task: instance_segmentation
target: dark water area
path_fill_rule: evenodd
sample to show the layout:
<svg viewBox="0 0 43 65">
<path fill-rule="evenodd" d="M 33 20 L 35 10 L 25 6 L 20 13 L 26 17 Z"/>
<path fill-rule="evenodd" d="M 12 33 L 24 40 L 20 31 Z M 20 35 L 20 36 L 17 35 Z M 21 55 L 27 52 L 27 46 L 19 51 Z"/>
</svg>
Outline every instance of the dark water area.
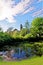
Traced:
<svg viewBox="0 0 43 65">
<path fill-rule="evenodd" d="M 20 49 L 22 48 L 18 48 L 17 50 L 18 52 L 12 54 L 13 59 L 14 58 L 19 58 L 17 59 L 21 58 L 32 57 L 33 56 L 31 48 L 27 48 L 29 49 L 27 51 L 23 50 Z"/>
<path fill-rule="evenodd" d="M 11 53 L 11 57 L 17 59 L 21 59 L 19 58 L 23 59 L 25 58 L 32 57 L 33 56 L 32 51 L 32 50 L 33 49 L 29 48 L 26 50 L 24 50 L 20 48 L 16 48 L 16 50 L 13 49 L 13 52 Z M 0 55 L 7 55 L 7 51 L 4 52 L 3 50 L 1 53 L 0 51 Z M 12 51 L 12 50 L 11 49 L 11 51 Z M 9 53 L 10 53 L 10 52 L 9 51 Z"/>
</svg>

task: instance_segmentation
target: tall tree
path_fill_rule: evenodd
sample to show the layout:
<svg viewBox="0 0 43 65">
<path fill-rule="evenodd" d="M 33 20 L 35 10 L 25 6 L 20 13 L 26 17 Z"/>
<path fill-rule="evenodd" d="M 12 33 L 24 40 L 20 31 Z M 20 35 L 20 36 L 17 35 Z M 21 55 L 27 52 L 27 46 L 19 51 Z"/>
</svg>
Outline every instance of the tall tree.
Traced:
<svg viewBox="0 0 43 65">
<path fill-rule="evenodd" d="M 39 18 L 35 18 L 32 22 L 31 27 L 31 33 L 35 36 L 41 37 L 43 34 L 43 17 L 37 17 Z"/>
<path fill-rule="evenodd" d="M 28 34 L 28 29 L 24 28 L 20 31 L 20 35 L 22 36 L 26 36 L 24 35 Z"/>
<path fill-rule="evenodd" d="M 20 30 L 22 30 L 23 26 L 24 25 L 20 24 Z"/>
<path fill-rule="evenodd" d="M 29 29 L 29 24 L 28 20 L 26 21 L 24 27 L 25 25 L 25 28 Z"/>
<path fill-rule="evenodd" d="M 3 32 L 3 30 L 0 26 L 0 32 Z"/>
<path fill-rule="evenodd" d="M 24 36 L 29 33 L 29 24 L 28 19 L 25 23 L 24 28 L 21 26 L 22 30 L 21 28 L 20 35 L 23 36 Z"/>
</svg>

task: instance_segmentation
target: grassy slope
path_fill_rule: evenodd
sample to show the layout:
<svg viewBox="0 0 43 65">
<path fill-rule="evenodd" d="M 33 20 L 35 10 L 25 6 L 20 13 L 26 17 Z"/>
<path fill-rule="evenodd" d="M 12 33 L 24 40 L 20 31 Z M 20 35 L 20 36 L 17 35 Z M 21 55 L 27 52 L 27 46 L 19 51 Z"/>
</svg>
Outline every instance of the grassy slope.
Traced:
<svg viewBox="0 0 43 65">
<path fill-rule="evenodd" d="M 8 62 L 2 62 L 1 60 L 0 65 L 43 65 L 43 57 L 35 57 L 35 58 L 24 60 L 20 61 Z"/>
</svg>

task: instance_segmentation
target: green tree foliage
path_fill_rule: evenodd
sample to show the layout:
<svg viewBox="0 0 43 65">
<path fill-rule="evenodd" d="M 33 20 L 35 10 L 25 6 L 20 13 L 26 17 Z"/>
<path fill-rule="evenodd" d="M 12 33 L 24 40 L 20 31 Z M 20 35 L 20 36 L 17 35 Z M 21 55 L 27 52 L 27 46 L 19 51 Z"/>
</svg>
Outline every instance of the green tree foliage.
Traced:
<svg viewBox="0 0 43 65">
<path fill-rule="evenodd" d="M 21 37 L 22 36 L 26 36 L 24 35 L 28 34 L 28 29 L 27 28 L 23 28 L 20 32 Z"/>
<path fill-rule="evenodd" d="M 34 36 L 42 37 L 40 36 L 43 35 L 43 18 L 41 17 L 37 18 L 35 18 L 32 22 L 30 31 L 33 35 Z"/>
<path fill-rule="evenodd" d="M 43 54 L 43 42 L 42 44 L 40 43 L 36 43 L 38 42 L 34 43 L 32 47 L 33 51 L 32 52 L 37 55 L 40 56 L 42 56 Z"/>
<path fill-rule="evenodd" d="M 14 33 L 13 31 L 12 37 L 15 38 L 19 38 L 19 34 L 20 32 L 19 31 L 15 31 Z"/>
<path fill-rule="evenodd" d="M 0 26 L 0 32 L 3 32 L 3 30 Z"/>
<path fill-rule="evenodd" d="M 24 37 L 25 35 L 29 33 L 29 24 L 28 19 L 25 23 L 24 28 L 23 27 L 20 31 L 20 35 Z"/>
<path fill-rule="evenodd" d="M 27 34 L 23 37 L 26 39 L 33 37 L 34 36 L 30 33 L 28 34 Z"/>
<path fill-rule="evenodd" d="M 10 45 L 11 41 L 11 37 L 6 33 L 0 32 L 0 50 L 4 47 L 2 46 L 9 45 Z"/>
<path fill-rule="evenodd" d="M 2 32 L 2 29 L 0 27 L 0 48 L 3 48 L 4 45 L 4 48 L 10 48 L 7 46 L 11 46 L 9 45 L 13 46 L 11 45 L 17 46 L 21 44 L 22 41 L 24 44 L 25 40 L 27 42 L 34 42 L 39 40 L 41 38 L 37 38 L 40 37 L 42 37 L 43 33 L 43 18 L 41 17 L 38 18 L 36 18 L 32 21 L 31 28 L 29 30 L 29 25 L 28 20 L 25 24 L 25 28 L 22 27 L 22 24 L 21 26 L 21 30 L 20 31 L 16 29 L 12 30 L 13 28 L 12 27 L 7 30 L 7 32 Z M 35 52 L 37 53 L 35 54 L 41 54 L 39 53 L 43 51 L 43 47 L 39 47 L 39 45 L 33 45 L 34 50 L 36 47 L 36 51 L 37 49 L 39 50 Z M 34 37 L 33 38 L 33 36 L 34 36 Z M 41 39 L 42 41 L 42 38 Z M 37 48 L 37 46 L 38 46 L 38 47 Z M 23 48 L 24 48 L 24 47 L 23 46 Z M 37 37 L 36 37 L 36 36 L 37 36 Z"/>
</svg>

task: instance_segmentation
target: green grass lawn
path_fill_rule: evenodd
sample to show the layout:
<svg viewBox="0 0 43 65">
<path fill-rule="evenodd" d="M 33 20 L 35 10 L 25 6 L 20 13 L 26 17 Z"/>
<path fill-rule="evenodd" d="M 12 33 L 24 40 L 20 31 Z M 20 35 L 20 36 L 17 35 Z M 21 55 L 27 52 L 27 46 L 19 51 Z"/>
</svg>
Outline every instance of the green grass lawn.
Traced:
<svg viewBox="0 0 43 65">
<path fill-rule="evenodd" d="M 20 61 L 16 61 L 8 62 L 0 61 L 0 65 L 43 65 L 43 56 L 41 57 L 35 57 L 31 59 L 27 59 Z"/>
</svg>

